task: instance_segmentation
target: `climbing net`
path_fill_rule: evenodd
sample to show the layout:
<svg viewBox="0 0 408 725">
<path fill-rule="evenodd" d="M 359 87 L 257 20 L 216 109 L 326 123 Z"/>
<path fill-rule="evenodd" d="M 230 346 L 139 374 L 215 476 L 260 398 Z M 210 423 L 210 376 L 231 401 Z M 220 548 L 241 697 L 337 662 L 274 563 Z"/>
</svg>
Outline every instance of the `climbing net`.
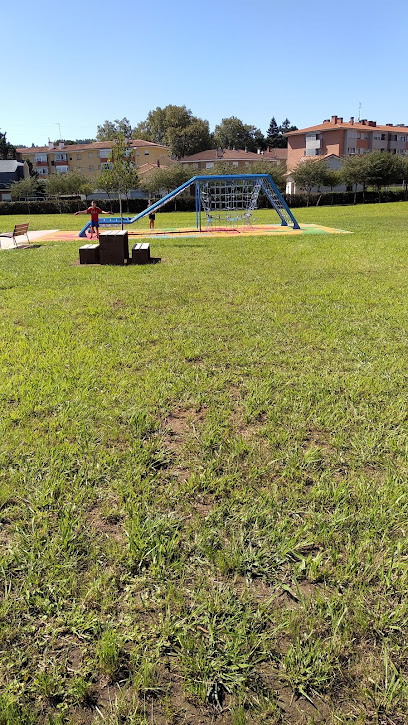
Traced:
<svg viewBox="0 0 408 725">
<path fill-rule="evenodd" d="M 240 225 L 250 225 L 253 220 L 253 212 L 257 208 L 257 204 L 261 183 L 258 179 L 242 179 L 226 180 L 218 179 L 202 182 L 200 186 L 200 196 L 202 209 L 205 213 L 208 227 L 226 227 Z"/>
</svg>

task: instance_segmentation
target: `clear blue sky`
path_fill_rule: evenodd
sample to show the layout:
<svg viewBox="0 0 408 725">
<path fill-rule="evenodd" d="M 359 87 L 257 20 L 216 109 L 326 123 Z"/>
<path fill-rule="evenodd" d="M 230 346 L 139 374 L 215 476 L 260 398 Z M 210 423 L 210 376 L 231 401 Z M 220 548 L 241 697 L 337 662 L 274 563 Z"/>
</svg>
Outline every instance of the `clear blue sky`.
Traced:
<svg viewBox="0 0 408 725">
<path fill-rule="evenodd" d="M 273 115 L 280 124 L 286 117 L 300 128 L 320 122 L 332 115 L 358 118 L 361 102 L 361 117 L 384 123 L 408 123 L 408 96 L 406 92 L 408 0 L 395 0 L 389 4 L 375 0 L 344 0 L 340 4 L 324 0 L 277 2 L 270 0 L 208 0 L 197 2 L 184 0 L 120 1 L 94 0 L 57 3 L 48 0 L 4 2 L 1 12 L 1 34 L 0 129 L 12 144 L 42 145 L 61 136 L 70 139 L 95 137 L 98 124 L 126 116 L 133 126 L 145 119 L 149 110 L 171 104 L 187 106 L 195 116 L 209 120 L 211 130 L 224 118 L 233 115 L 265 132 Z"/>
</svg>

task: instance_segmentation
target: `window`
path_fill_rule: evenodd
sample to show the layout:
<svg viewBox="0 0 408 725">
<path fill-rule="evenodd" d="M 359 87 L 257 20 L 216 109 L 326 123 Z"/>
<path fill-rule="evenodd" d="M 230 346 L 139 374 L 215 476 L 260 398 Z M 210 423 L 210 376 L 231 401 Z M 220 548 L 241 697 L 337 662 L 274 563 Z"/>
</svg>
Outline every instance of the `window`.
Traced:
<svg viewBox="0 0 408 725">
<path fill-rule="evenodd" d="M 150 155 L 149 154 L 149 151 L 145 151 L 144 154 L 146 156 Z"/>
<path fill-rule="evenodd" d="M 89 171 L 94 171 L 94 167 L 93 165 L 89 165 L 88 168 Z"/>
<path fill-rule="evenodd" d="M 384 132 L 382 135 L 381 133 L 381 140 L 385 140 L 386 137 Z"/>
<path fill-rule="evenodd" d="M 236 167 L 238 166 L 238 162 L 237 161 L 233 161 L 232 164 L 232 166 Z"/>
<path fill-rule="evenodd" d="M 111 149 L 103 149 L 98 151 L 98 158 L 107 158 L 111 153 Z"/>
<path fill-rule="evenodd" d="M 348 151 L 348 154 L 355 154 L 356 150 L 355 147 L 349 147 L 347 151 Z"/>
<path fill-rule="evenodd" d="M 93 153 L 92 152 L 88 152 L 88 158 L 92 158 L 93 157 Z"/>
<path fill-rule="evenodd" d="M 78 161 L 79 160 L 81 159 L 81 155 L 79 152 L 76 157 Z"/>
<path fill-rule="evenodd" d="M 406 140 L 406 136 L 404 135 L 402 135 L 399 137 L 399 141 L 405 142 Z"/>
<path fill-rule="evenodd" d="M 210 169 L 208 168 L 213 168 L 214 166 L 214 162 L 206 162 L 205 168 Z"/>
</svg>

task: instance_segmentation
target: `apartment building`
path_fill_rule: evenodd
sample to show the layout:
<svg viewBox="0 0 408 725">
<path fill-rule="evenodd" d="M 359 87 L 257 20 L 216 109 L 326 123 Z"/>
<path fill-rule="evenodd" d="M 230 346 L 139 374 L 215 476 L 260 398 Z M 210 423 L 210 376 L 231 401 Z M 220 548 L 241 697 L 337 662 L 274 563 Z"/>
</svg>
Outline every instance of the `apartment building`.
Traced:
<svg viewBox="0 0 408 725">
<path fill-rule="evenodd" d="M 222 149 L 218 148 L 204 151 L 188 156 L 183 157 L 178 161 L 182 164 L 191 167 L 193 174 L 206 170 L 212 169 L 217 164 L 225 164 L 235 170 L 245 173 L 250 173 L 251 164 L 261 161 L 267 161 L 273 164 L 282 164 L 286 167 L 286 161 L 287 149 L 269 149 L 264 152 L 260 150 L 256 153 L 238 149 Z"/>
<path fill-rule="evenodd" d="M 56 146 L 51 143 L 43 147 L 17 148 L 18 158 L 24 161 L 30 160 L 38 175 L 46 177 L 54 172 L 63 174 L 69 171 L 79 171 L 88 176 L 92 176 L 104 168 L 109 168 L 112 149 L 112 142 L 95 142 L 88 144 L 65 145 L 61 142 Z M 136 168 L 148 163 L 158 166 L 167 162 L 170 154 L 169 149 L 165 146 L 142 140 L 130 140 L 130 152 Z"/>
<path fill-rule="evenodd" d="M 379 125 L 375 121 L 363 120 L 355 121 L 353 117 L 345 123 L 342 118 L 335 115 L 325 120 L 321 124 L 289 132 L 285 134 L 288 140 L 288 146 L 287 167 L 289 171 L 297 166 L 300 160 L 305 157 L 336 155 L 340 157 L 357 154 L 363 154 L 369 151 L 376 150 L 397 154 L 404 154 L 408 152 L 408 126 L 391 124 Z"/>
</svg>

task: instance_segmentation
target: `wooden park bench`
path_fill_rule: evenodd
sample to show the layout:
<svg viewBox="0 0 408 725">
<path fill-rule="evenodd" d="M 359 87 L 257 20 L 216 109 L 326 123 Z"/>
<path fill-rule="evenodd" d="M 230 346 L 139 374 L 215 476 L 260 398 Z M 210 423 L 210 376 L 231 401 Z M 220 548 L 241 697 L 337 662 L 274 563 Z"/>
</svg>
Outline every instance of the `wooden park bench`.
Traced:
<svg viewBox="0 0 408 725">
<path fill-rule="evenodd" d="M 4 233 L 0 233 L 0 237 L 12 238 L 16 247 L 17 247 L 17 241 L 16 237 L 23 235 L 25 235 L 27 239 L 28 243 L 30 243 L 27 233 L 29 223 L 22 223 L 20 224 L 16 224 L 12 232 Z"/>
</svg>

